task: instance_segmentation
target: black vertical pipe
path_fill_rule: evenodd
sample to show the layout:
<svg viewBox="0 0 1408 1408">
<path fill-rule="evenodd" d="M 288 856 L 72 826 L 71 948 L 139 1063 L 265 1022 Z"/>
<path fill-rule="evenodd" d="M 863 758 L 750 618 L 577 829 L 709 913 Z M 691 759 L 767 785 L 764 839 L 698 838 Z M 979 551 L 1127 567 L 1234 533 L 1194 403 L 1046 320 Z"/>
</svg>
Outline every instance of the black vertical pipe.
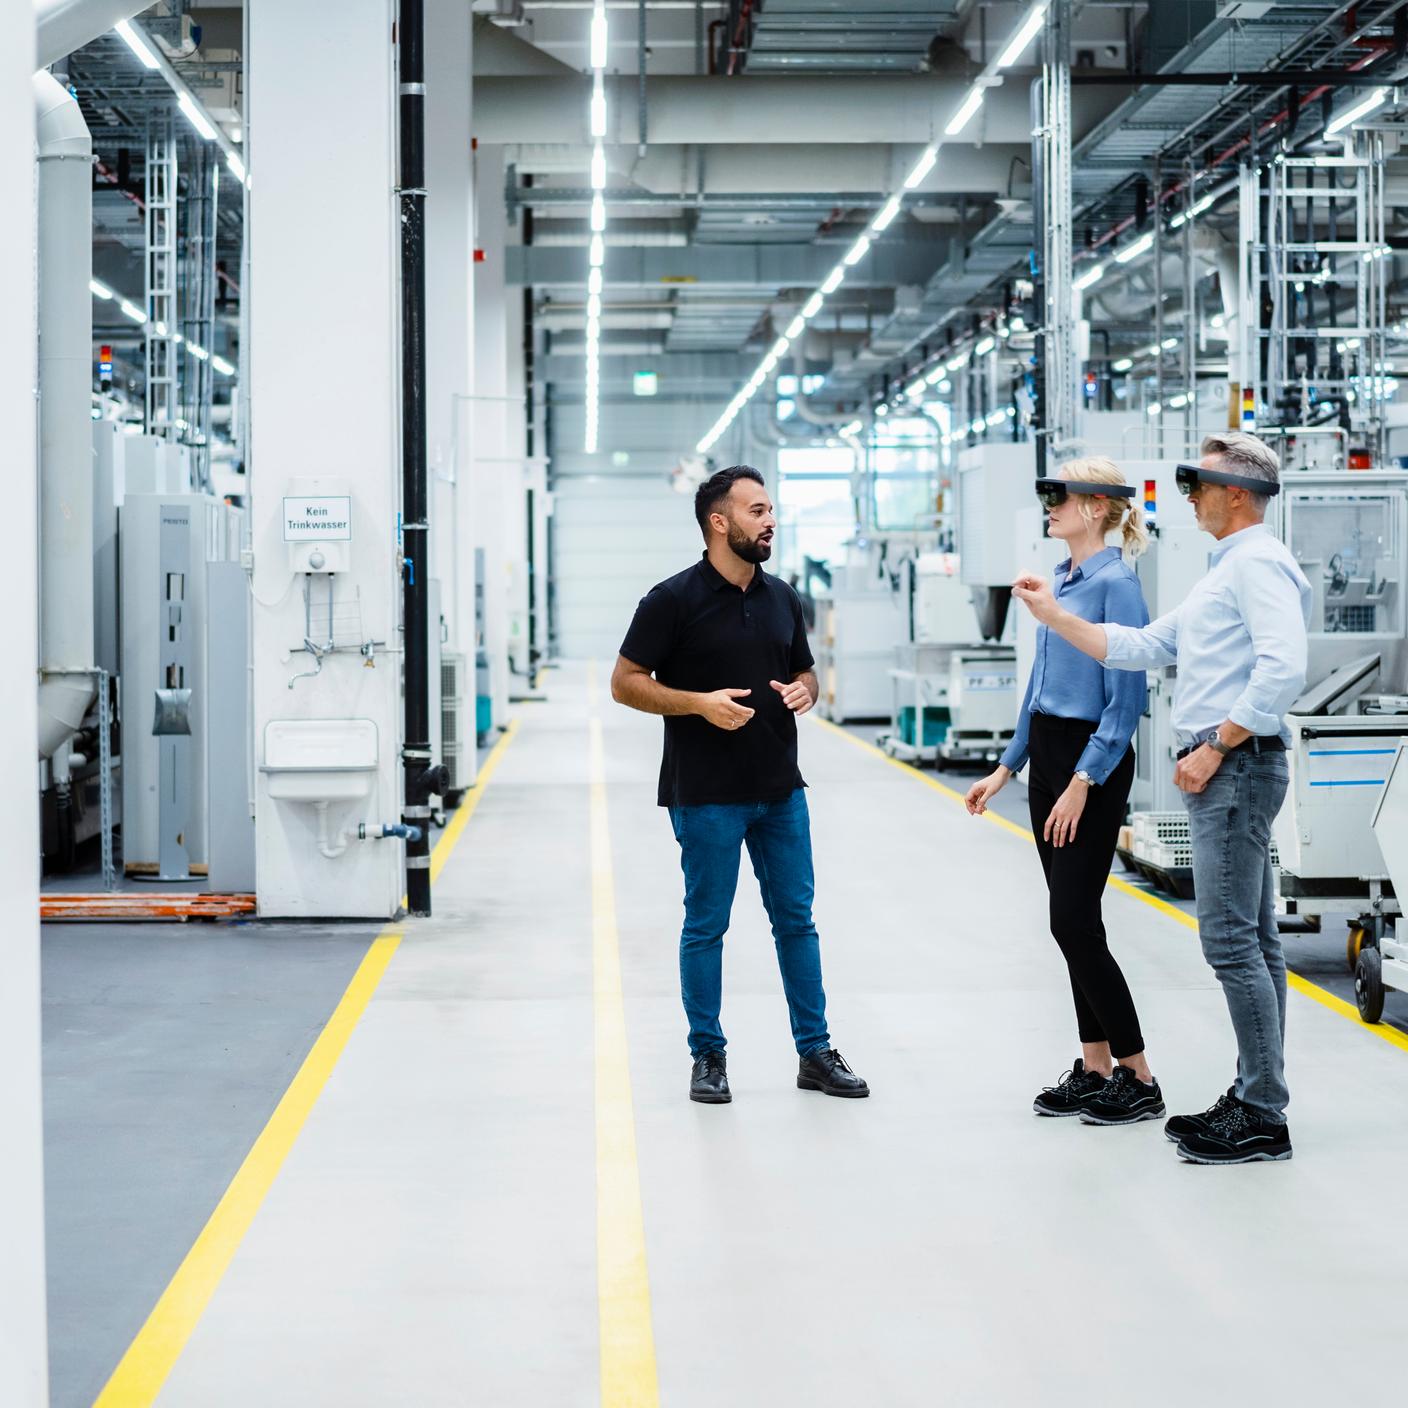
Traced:
<svg viewBox="0 0 1408 1408">
<path fill-rule="evenodd" d="M 431 766 L 428 663 L 428 551 L 425 378 L 426 369 L 424 229 L 424 0 L 400 0 L 397 33 L 399 68 L 402 360 L 402 440 L 404 727 L 402 755 L 404 774 L 403 820 L 420 838 L 406 841 L 406 878 L 408 907 L 413 916 L 431 914 L 428 774 Z"/>
</svg>

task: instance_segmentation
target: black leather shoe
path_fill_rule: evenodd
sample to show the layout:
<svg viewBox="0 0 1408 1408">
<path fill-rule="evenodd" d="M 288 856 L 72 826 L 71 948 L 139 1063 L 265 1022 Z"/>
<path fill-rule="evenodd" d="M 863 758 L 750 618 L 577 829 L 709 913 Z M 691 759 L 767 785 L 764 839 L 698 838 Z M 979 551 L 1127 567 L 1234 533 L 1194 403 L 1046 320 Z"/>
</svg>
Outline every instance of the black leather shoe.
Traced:
<svg viewBox="0 0 1408 1408">
<path fill-rule="evenodd" d="M 826 1047 L 801 1057 L 797 1082 L 798 1089 L 820 1091 L 828 1095 L 847 1098 L 864 1098 L 870 1094 L 868 1085 L 862 1078 L 855 1074 L 838 1051 Z"/>
<path fill-rule="evenodd" d="M 728 1103 L 732 1101 L 727 1077 L 725 1053 L 720 1049 L 701 1053 L 694 1061 L 691 1075 L 690 1100 L 702 1103 Z"/>
</svg>

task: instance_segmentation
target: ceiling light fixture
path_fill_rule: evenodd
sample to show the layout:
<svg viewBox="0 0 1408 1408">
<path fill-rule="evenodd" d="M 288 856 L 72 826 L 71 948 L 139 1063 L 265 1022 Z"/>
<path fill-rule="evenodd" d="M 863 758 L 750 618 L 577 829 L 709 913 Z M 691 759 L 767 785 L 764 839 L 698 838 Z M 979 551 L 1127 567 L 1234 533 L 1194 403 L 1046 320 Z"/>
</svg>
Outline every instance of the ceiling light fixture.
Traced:
<svg viewBox="0 0 1408 1408">
<path fill-rule="evenodd" d="M 114 26 L 115 30 L 147 70 L 159 70 L 160 64 L 143 36 L 139 35 L 128 20 L 121 20 Z"/>
<path fill-rule="evenodd" d="M 1034 38 L 1043 23 L 1048 6 L 1044 1 L 1034 6 L 998 59 L 996 65 L 997 69 L 1002 70 L 1014 65 Z"/>
<path fill-rule="evenodd" d="M 605 0 L 594 0 L 589 29 L 589 55 L 593 78 L 589 109 L 589 129 L 594 142 L 590 165 L 590 182 L 593 193 L 589 223 L 590 230 L 586 335 L 586 373 L 584 387 L 584 453 L 595 454 L 598 448 L 600 416 L 600 326 L 604 280 L 603 270 L 605 246 L 606 211 L 603 193 L 606 185 L 606 162 L 602 139 L 606 136 L 607 118 L 604 73 L 608 51 L 608 34 Z"/>
<path fill-rule="evenodd" d="M 1132 369 L 1133 365 L 1133 360 L 1129 358 L 1123 358 L 1116 361 L 1111 364 L 1111 370 L 1116 373 L 1125 373 Z"/>
<path fill-rule="evenodd" d="M 808 320 L 815 316 L 820 311 L 824 301 L 824 295 L 819 291 L 813 293 L 804 305 L 801 311 L 801 315 Z"/>
<path fill-rule="evenodd" d="M 1336 116 L 1324 129 L 1324 138 L 1329 138 L 1375 111 L 1385 103 L 1389 92 L 1387 88 L 1382 87 L 1374 90 L 1363 100 Z"/>
<path fill-rule="evenodd" d="M 1037 33 L 1049 7 L 1049 0 L 1038 0 L 1024 8 L 1022 18 L 995 60 L 991 61 L 977 78 L 945 130 L 947 137 L 956 136 L 965 128 L 984 100 L 986 88 L 1002 83 L 1001 70 L 1017 61 Z M 831 293 L 844 278 L 844 270 L 856 266 L 871 250 L 870 234 L 882 232 L 899 212 L 903 192 L 892 192 L 866 232 L 861 234 L 821 287 L 823 294 Z M 756 388 L 751 380 L 736 395 L 708 432 L 697 442 L 696 451 L 706 455 L 725 432 L 739 410 L 751 398 Z M 914 190 L 935 166 L 944 141 L 936 139 L 925 147 L 903 183 L 903 190 Z M 954 371 L 968 360 L 966 353 L 946 365 Z M 778 341 L 785 351 L 788 338 Z M 605 128 L 604 110 L 601 121 L 603 136 Z M 596 0 L 596 8 L 601 9 L 602 0 Z"/>
<path fill-rule="evenodd" d="M 144 311 L 126 298 L 122 298 L 119 305 L 122 311 L 127 317 L 140 324 L 146 324 L 148 315 Z"/>
<path fill-rule="evenodd" d="M 938 147 L 934 143 L 925 148 L 916 164 L 905 179 L 903 187 L 907 190 L 912 190 L 920 184 L 936 164 L 938 155 Z"/>
<path fill-rule="evenodd" d="M 1151 231 L 1142 236 L 1129 246 L 1115 254 L 1116 263 L 1127 264 L 1152 248 L 1154 241 L 1154 236 Z"/>
<path fill-rule="evenodd" d="M 216 139 L 215 128 L 204 113 L 187 93 L 178 93 L 178 107 L 202 138 L 212 141 Z"/>
<path fill-rule="evenodd" d="M 1084 290 L 1099 282 L 1104 272 L 1104 265 L 1095 265 L 1074 280 L 1073 287 L 1077 290 Z"/>
<path fill-rule="evenodd" d="M 853 266 L 865 257 L 871 246 L 869 235 L 861 235 L 844 257 L 843 264 L 848 267 Z"/>
<path fill-rule="evenodd" d="M 970 91 L 963 103 L 945 128 L 946 136 L 957 136 L 962 132 L 984 101 L 985 89 L 980 80 Z"/>
<path fill-rule="evenodd" d="M 90 279 L 90 290 L 93 295 L 105 301 L 113 299 L 115 297 L 113 290 L 95 279 Z"/>
<path fill-rule="evenodd" d="M 871 230 L 876 234 L 881 233 L 888 228 L 900 211 L 901 205 L 901 197 L 893 194 L 872 221 Z"/>
<path fill-rule="evenodd" d="M 992 351 L 996 345 L 995 340 L 992 336 L 986 336 L 977 343 L 973 350 L 975 355 L 982 356 Z"/>
</svg>

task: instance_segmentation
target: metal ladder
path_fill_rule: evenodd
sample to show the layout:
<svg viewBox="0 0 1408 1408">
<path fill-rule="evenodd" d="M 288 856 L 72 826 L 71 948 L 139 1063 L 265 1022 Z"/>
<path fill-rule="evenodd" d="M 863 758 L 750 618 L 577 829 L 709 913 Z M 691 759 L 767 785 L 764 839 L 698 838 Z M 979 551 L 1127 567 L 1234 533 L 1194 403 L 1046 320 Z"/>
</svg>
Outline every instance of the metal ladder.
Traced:
<svg viewBox="0 0 1408 1408">
<path fill-rule="evenodd" d="M 145 327 L 146 369 L 145 420 L 147 433 L 168 438 L 177 437 L 179 368 L 176 294 L 177 288 L 177 155 L 171 114 L 153 114 L 149 120 L 146 160 L 145 223 L 146 256 L 145 265 L 147 321 Z"/>
</svg>

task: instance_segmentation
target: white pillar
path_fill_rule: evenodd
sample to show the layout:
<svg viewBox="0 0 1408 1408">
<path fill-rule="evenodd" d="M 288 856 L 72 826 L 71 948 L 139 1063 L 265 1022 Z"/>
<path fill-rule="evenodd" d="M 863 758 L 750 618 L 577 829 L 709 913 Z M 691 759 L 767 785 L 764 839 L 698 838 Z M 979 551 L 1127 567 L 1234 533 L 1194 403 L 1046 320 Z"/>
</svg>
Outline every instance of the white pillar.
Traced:
<svg viewBox="0 0 1408 1408">
<path fill-rule="evenodd" d="M 471 401 L 473 224 L 471 149 L 472 12 L 465 0 L 428 0 L 425 11 L 426 150 L 427 398 L 427 437 L 432 519 L 432 569 L 442 584 L 442 599 L 453 648 L 467 654 L 472 669 L 474 652 L 474 573 L 471 469 L 473 405 Z"/>
<path fill-rule="evenodd" d="M 508 712 L 511 605 L 515 554 L 521 561 L 523 540 L 519 535 L 523 444 L 521 310 L 512 305 L 518 290 L 506 285 L 506 248 L 510 241 L 504 198 L 505 159 L 503 146 L 479 146 L 475 162 L 476 243 L 485 255 L 474 267 L 474 456 L 475 542 L 485 553 L 485 645 L 489 660 L 495 724 L 503 725 Z"/>
<path fill-rule="evenodd" d="M 345 826 L 398 819 L 400 810 L 400 585 L 396 535 L 400 485 L 398 261 L 393 0 L 342 0 L 333 25 L 322 0 L 249 0 L 248 15 L 249 262 L 251 531 L 255 563 L 253 633 L 258 903 L 261 916 L 390 917 L 403 893 L 403 847 L 398 841 L 351 841 L 337 858 L 324 855 L 315 804 L 272 796 L 267 741 L 282 720 L 321 720 L 342 762 L 354 752 L 336 722 L 369 719 L 376 730 L 376 764 L 365 778 L 368 795 L 330 805 L 325 823 L 333 851 Z M 313 636 L 325 639 L 327 574 L 307 576 L 292 567 L 284 532 L 286 496 L 293 506 L 313 495 L 350 497 L 351 541 L 326 543 L 328 554 L 346 553 L 346 567 L 334 576 L 334 639 L 351 649 L 316 661 L 305 649 L 305 589 L 314 591 Z M 313 798 L 338 778 L 297 780 Z M 291 755 L 315 764 L 316 743 L 304 740 Z M 369 660 L 354 648 L 375 641 Z"/>
<path fill-rule="evenodd" d="M 0 889 L 4 939 L 0 946 L 0 1127 L 6 1150 L 0 1160 L 0 1403 L 18 1408 L 42 1408 L 48 1404 L 41 1105 L 37 786 L 34 741 L 38 724 L 33 686 L 5 689 L 0 714 L 0 794 L 9 799 L 0 833 Z M 35 268 L 34 100 L 30 80 L 36 48 L 32 0 L 0 0 L 0 188 L 16 194 L 18 210 L 0 225 L 0 305 L 7 309 L 7 334 L 0 342 L 0 425 L 4 425 L 7 464 L 6 513 L 15 528 L 0 559 L 0 591 L 6 604 L 12 661 L 31 662 L 38 658 L 38 593 L 35 404 L 37 330 Z"/>
</svg>

